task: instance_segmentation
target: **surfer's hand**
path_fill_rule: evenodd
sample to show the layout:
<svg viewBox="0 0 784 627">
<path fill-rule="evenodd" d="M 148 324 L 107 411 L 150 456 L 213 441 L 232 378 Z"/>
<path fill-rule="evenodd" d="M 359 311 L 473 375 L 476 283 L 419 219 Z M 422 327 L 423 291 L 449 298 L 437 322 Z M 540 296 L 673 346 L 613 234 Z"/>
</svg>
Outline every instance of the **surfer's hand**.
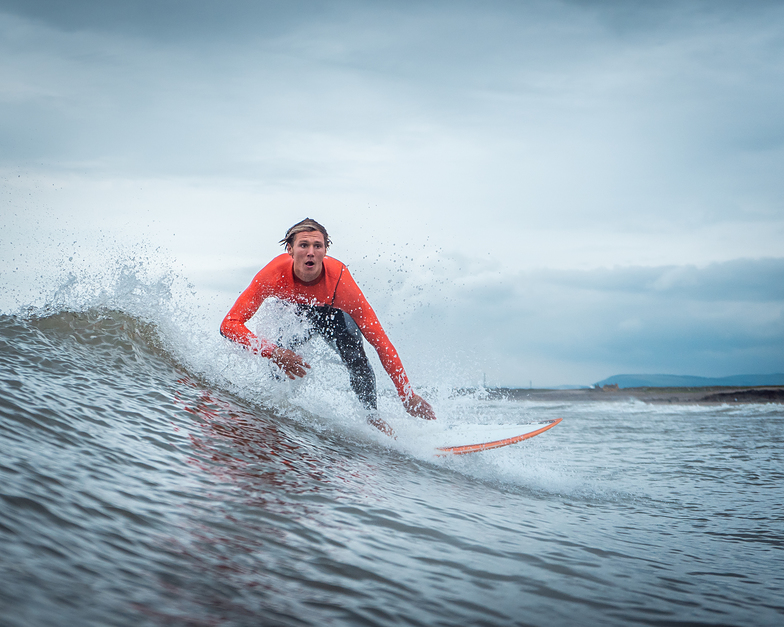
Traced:
<svg viewBox="0 0 784 627">
<path fill-rule="evenodd" d="M 436 416 L 431 405 L 419 395 L 412 393 L 412 395 L 403 402 L 406 410 L 412 416 L 430 420 L 435 420 Z"/>
<path fill-rule="evenodd" d="M 272 362 L 282 369 L 289 378 L 293 380 L 297 377 L 303 377 L 306 373 L 306 368 L 310 370 L 310 366 L 303 358 L 293 351 L 280 347 L 276 347 L 272 352 L 270 358 Z"/>
</svg>

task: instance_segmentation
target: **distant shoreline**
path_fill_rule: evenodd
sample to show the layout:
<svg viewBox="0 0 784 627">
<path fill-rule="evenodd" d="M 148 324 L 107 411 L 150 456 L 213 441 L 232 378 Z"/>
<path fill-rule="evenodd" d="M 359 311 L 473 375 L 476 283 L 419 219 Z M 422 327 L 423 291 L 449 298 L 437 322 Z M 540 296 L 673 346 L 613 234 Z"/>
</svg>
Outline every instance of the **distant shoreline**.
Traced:
<svg viewBox="0 0 784 627">
<path fill-rule="evenodd" d="M 606 388 L 591 388 L 560 390 L 548 389 L 500 388 L 488 389 L 489 399 L 506 398 L 516 400 L 522 400 L 568 402 L 594 401 L 613 402 L 627 401 L 633 399 L 652 404 L 695 404 L 702 405 L 775 403 L 784 405 L 784 386 L 735 387 L 721 386 L 709 387 L 681 387 L 659 388 L 650 387 L 611 389 Z"/>
</svg>

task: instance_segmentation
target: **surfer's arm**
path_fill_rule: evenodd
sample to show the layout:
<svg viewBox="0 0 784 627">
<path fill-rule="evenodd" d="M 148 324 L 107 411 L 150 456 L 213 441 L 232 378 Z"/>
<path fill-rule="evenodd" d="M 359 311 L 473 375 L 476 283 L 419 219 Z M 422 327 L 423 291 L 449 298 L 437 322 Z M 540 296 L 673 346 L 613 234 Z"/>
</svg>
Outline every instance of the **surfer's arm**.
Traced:
<svg viewBox="0 0 784 627">
<path fill-rule="evenodd" d="M 436 418 L 434 411 L 428 402 L 414 392 L 398 354 L 381 325 L 375 313 L 348 271 L 345 271 L 336 294 L 335 306 L 349 314 L 359 327 L 364 336 L 377 352 L 383 367 L 390 377 L 407 412 L 413 416 L 431 420 Z"/>
<path fill-rule="evenodd" d="M 223 336 L 244 346 L 253 352 L 269 359 L 284 371 L 287 376 L 292 379 L 303 376 L 310 367 L 298 354 L 293 351 L 280 347 L 265 338 L 261 338 L 252 333 L 246 326 L 247 321 L 252 318 L 266 298 L 272 296 L 275 292 L 272 273 L 270 264 L 258 273 L 248 288 L 242 293 L 224 319 L 221 324 L 220 331 Z"/>
<path fill-rule="evenodd" d="M 263 271 L 256 275 L 251 285 L 244 290 L 223 320 L 220 327 L 221 335 L 244 346 L 253 352 L 268 358 L 272 357 L 276 345 L 264 338 L 259 338 L 247 328 L 245 323 L 252 318 L 263 302 L 270 294 L 261 276 Z"/>
</svg>

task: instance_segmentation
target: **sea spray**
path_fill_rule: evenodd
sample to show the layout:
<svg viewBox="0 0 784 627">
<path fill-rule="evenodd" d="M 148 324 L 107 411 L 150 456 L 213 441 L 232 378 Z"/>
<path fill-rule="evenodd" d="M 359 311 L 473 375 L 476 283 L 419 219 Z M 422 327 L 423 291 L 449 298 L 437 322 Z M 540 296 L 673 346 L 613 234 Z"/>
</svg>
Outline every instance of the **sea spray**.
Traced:
<svg viewBox="0 0 784 627">
<path fill-rule="evenodd" d="M 541 419 L 543 413 L 528 405 L 505 401 L 488 402 L 484 388 L 457 390 L 449 363 L 439 362 L 424 395 L 432 402 L 440 419 L 433 424 L 407 416 L 372 350 L 367 351 L 379 377 L 379 415 L 393 426 L 398 437 L 391 440 L 366 423 L 366 414 L 351 390 L 346 370 L 335 351 L 318 334 L 297 349 L 313 367 L 303 379 L 289 380 L 270 362 L 219 336 L 219 323 L 228 306 L 197 292 L 177 265 L 165 252 L 142 245 L 135 247 L 113 247 L 93 250 L 91 263 L 83 263 L 78 273 L 65 264 L 49 278 L 48 303 L 24 310 L 24 316 L 42 318 L 62 312 L 90 312 L 90 316 L 120 312 L 144 326 L 146 340 L 192 378 L 209 387 L 224 390 L 264 411 L 269 410 L 318 433 L 334 433 L 357 445 L 370 445 L 393 449 L 432 463 L 445 464 L 470 474 L 485 462 L 435 460 L 433 450 L 443 444 L 443 431 L 454 424 L 516 424 Z M 257 334 L 283 344 L 300 342 L 309 335 L 308 325 L 290 304 L 269 298 L 247 325 Z M 504 455 L 494 454 L 493 459 L 502 459 Z"/>
<path fill-rule="evenodd" d="M 51 275 L 42 280 L 42 305 L 16 308 L 18 314 L 29 319 L 43 319 L 55 317 L 65 312 L 88 313 L 93 318 L 118 312 L 149 327 L 145 336 L 149 342 L 164 350 L 169 358 L 199 379 L 226 390 L 260 407 L 273 408 L 280 414 L 301 420 L 318 430 L 338 428 L 376 437 L 374 430 L 365 423 L 363 411 L 351 390 L 345 369 L 335 351 L 319 336 L 297 348 L 315 366 L 305 378 L 291 381 L 270 362 L 221 337 L 218 329 L 223 310 L 213 302 L 205 302 L 203 295 L 197 293 L 172 260 L 159 251 L 148 251 L 143 246 L 137 250 L 110 250 L 93 254 L 93 261 L 76 271 L 68 266 L 55 266 Z M 307 337 L 309 323 L 296 315 L 295 308 L 276 299 L 268 299 L 248 324 L 259 335 L 284 343 Z M 381 408 L 390 403 L 382 383 Z M 391 404 L 401 409 L 396 397 Z"/>
</svg>

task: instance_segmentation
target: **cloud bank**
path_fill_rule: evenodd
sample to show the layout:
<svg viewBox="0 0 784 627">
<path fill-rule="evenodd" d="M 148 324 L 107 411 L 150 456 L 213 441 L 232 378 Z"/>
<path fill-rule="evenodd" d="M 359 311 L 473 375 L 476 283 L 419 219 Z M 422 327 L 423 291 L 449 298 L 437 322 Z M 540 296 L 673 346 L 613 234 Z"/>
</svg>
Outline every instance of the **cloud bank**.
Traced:
<svg viewBox="0 0 784 627">
<path fill-rule="evenodd" d="M 233 297 L 277 249 L 284 228 L 308 214 L 326 223 L 335 235 L 334 255 L 351 264 L 384 315 L 413 354 L 425 345 L 474 379 L 481 370 L 499 384 L 589 383 L 617 372 L 652 371 L 720 376 L 744 372 L 782 371 L 780 266 L 784 233 L 784 7 L 781 3 L 585 1 L 557 2 L 329 2 L 83 1 L 1 0 L 0 16 L 0 180 L 3 188 L 1 264 L 30 270 L 101 236 L 165 247 L 181 261 L 197 285 Z"/>
</svg>

